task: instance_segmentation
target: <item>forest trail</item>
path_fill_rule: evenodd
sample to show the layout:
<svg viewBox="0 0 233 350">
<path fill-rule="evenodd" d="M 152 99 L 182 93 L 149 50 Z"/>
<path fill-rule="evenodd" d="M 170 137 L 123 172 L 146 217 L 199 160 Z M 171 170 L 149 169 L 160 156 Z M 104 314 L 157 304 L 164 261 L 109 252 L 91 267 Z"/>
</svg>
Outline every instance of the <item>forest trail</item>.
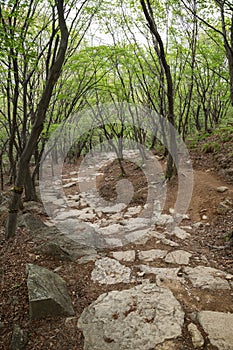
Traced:
<svg viewBox="0 0 233 350">
<path fill-rule="evenodd" d="M 213 169 L 201 170 L 194 170 L 194 186 L 192 194 L 192 197 L 188 211 L 191 220 L 195 222 L 201 220 L 204 213 L 208 217 L 207 222 L 217 221 L 219 216 L 217 212 L 217 208 L 220 202 L 227 198 L 233 199 L 233 186 L 225 181 L 225 180 L 216 175 Z M 173 198 L 170 198 L 169 193 L 167 201 L 168 203 L 173 199 L 174 202 L 174 197 L 176 193 L 173 190 L 171 195 Z M 225 187 L 229 189 L 223 193 L 216 191 L 220 187 Z"/>
<path fill-rule="evenodd" d="M 151 224 L 146 217 L 139 216 L 147 200 L 147 192 L 142 170 L 130 161 L 124 164 L 128 179 L 134 186 L 134 195 L 132 201 L 124 208 L 113 200 L 117 198 L 116 186 L 119 180 L 119 165 L 113 161 L 94 172 L 99 192 L 104 200 L 113 201 L 113 206 L 97 207 L 92 192 L 82 192 L 77 184 L 77 168 L 68 165 L 64 170 L 62 185 L 70 207 L 56 210 L 53 221 L 49 220 L 42 206 L 34 203 L 26 203 L 18 234 L 14 242 L 1 241 L 2 261 L 5 267 L 5 277 L 2 281 L 3 319 L 7 319 L 8 324 L 4 333 L 5 344 L 9 344 L 11 326 L 15 319 L 20 320 L 20 326 L 30 334 L 27 349 L 42 349 L 41 344 L 49 349 L 98 350 L 125 350 L 134 348 L 138 350 L 190 350 L 194 349 L 231 350 L 233 342 L 232 333 L 228 326 L 233 320 L 233 267 L 232 248 L 216 249 L 226 244 L 225 235 L 232 230 L 233 187 L 214 174 L 213 170 L 195 170 L 192 198 L 188 211 L 179 225 L 169 232 L 166 225 L 172 218 L 172 210 L 177 194 L 177 180 L 172 180 L 166 184 L 167 188 L 165 205 L 160 215 L 154 210 Z M 75 311 L 75 317 L 64 319 L 50 319 L 32 323 L 28 319 L 28 306 L 25 270 L 26 263 L 32 263 L 56 271 L 66 282 L 71 295 Z M 54 242 L 70 256 L 70 260 L 66 261 L 51 250 L 42 249 L 43 243 L 49 246 L 49 242 Z M 67 230 L 63 236 L 55 228 L 56 218 Z M 52 198 L 48 196 L 55 207 L 61 204 L 61 198 Z M 83 244 L 88 247 L 84 254 L 76 253 Z M 91 189 L 85 179 L 85 190 Z M 222 203 L 228 203 L 226 208 L 223 204 L 224 213 L 222 213 Z M 19 287 L 12 288 L 12 282 Z M 17 300 L 12 305 L 9 300 Z"/>
</svg>

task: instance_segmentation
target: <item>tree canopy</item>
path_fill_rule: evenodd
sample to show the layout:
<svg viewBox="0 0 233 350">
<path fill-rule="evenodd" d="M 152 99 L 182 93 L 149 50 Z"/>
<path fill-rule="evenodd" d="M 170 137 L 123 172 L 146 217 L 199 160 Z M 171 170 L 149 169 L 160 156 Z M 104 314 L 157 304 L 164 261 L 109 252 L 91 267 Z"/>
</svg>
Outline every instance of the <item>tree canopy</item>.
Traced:
<svg viewBox="0 0 233 350">
<path fill-rule="evenodd" d="M 184 140 L 190 135 L 232 122 L 233 90 L 233 7 L 230 1 L 211 0 L 207 2 L 200 0 L 134 0 L 130 1 L 118 0 L 113 1 L 103 0 L 96 1 L 84 0 L 80 2 L 73 0 L 9 0 L 0 2 L 0 82 L 0 150 L 1 172 L 7 171 L 9 182 L 19 189 L 24 187 L 26 199 L 36 199 L 35 181 L 45 145 L 52 132 L 73 114 L 91 107 L 95 108 L 106 103 L 125 103 L 143 106 L 152 110 L 175 126 Z M 121 115 L 117 115 L 101 128 L 96 128 L 85 134 L 78 140 L 69 153 L 68 158 L 76 157 L 87 151 L 95 144 L 100 144 L 105 140 L 116 140 L 116 151 L 120 147 L 119 140 L 123 137 L 128 137 L 152 150 L 158 141 L 153 133 L 144 131 L 138 119 L 132 118 L 131 125 L 125 124 Z M 168 164 L 166 176 L 170 178 L 174 171 L 174 160 L 168 153 Z M 12 215 L 18 212 L 20 189 L 10 207 Z M 154 122 L 152 117 L 150 128 L 154 128 Z M 33 164 L 33 170 L 29 167 Z"/>
</svg>

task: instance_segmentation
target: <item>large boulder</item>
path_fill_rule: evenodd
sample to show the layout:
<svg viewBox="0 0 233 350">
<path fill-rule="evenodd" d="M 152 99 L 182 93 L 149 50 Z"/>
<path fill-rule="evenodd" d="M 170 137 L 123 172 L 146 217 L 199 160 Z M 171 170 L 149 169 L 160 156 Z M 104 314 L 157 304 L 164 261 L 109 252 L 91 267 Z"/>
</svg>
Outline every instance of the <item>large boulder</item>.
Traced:
<svg viewBox="0 0 233 350">
<path fill-rule="evenodd" d="M 29 313 L 31 319 L 40 319 L 51 316 L 55 317 L 58 316 L 70 316 L 74 315 L 74 312 L 71 300 L 68 293 L 65 281 L 58 275 L 53 272 L 49 270 L 36 265 L 31 264 L 27 264 L 27 283 L 29 298 Z"/>
<path fill-rule="evenodd" d="M 171 340 L 181 336 L 184 319 L 184 314 L 180 305 L 169 289 L 159 287 L 155 284 L 139 285 L 128 290 L 118 291 L 113 291 L 99 296 L 97 300 L 95 301 L 84 310 L 78 322 L 78 326 L 83 332 L 85 340 L 84 347 L 85 350 L 132 350 L 138 349 L 143 350 L 148 350 L 155 349 L 156 345 L 162 343 L 166 340 Z"/>
</svg>

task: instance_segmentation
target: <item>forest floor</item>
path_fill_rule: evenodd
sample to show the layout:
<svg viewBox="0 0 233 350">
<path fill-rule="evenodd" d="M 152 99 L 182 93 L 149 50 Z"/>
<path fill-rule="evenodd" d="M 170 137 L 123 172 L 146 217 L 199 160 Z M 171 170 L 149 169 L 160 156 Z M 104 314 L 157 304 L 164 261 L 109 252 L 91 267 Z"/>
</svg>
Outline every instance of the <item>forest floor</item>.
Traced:
<svg viewBox="0 0 233 350">
<path fill-rule="evenodd" d="M 104 285 L 92 282 L 91 278 L 94 262 L 78 264 L 74 261 L 61 261 L 43 254 L 36 254 L 34 248 L 34 241 L 32 241 L 32 233 L 24 228 L 18 228 L 16 238 L 6 241 L 4 237 L 4 222 L 6 215 L 2 210 L 1 215 L 0 242 L 1 282 L 0 291 L 0 350 L 10 349 L 13 325 L 18 323 L 28 336 L 28 343 L 25 350 L 44 350 L 48 349 L 65 350 L 83 350 L 84 339 L 77 327 L 77 321 L 83 310 L 101 294 L 113 290 L 120 290 L 130 288 L 133 284 Z M 233 274 L 233 248 L 227 246 L 223 249 L 226 244 L 226 239 L 233 231 L 233 206 L 224 215 L 217 212 L 218 205 L 225 200 L 233 203 L 233 177 L 231 172 L 233 168 L 233 159 L 229 155 L 232 149 L 232 140 L 221 144 L 217 152 L 211 149 L 204 152 L 202 143 L 191 150 L 195 178 L 192 199 L 188 211 L 189 219 L 182 221 L 182 226 L 189 226 L 198 222 L 199 226 L 193 230 L 189 239 L 184 241 L 182 249 L 192 252 L 194 257 L 191 261 L 191 265 L 196 261 L 205 259 L 208 266 Z M 75 318 L 61 318 L 31 321 L 28 312 L 28 299 L 25 266 L 28 263 L 36 264 L 52 270 L 57 269 L 66 282 L 71 296 L 75 311 Z M 200 309 L 207 302 L 210 310 L 226 312 L 233 312 L 232 295 L 223 291 L 209 293 L 207 301 L 205 293 L 201 290 L 193 292 L 197 298 L 192 297 L 192 289 L 188 297 L 184 292 L 172 290 L 182 304 L 186 312 L 191 314 L 193 310 Z M 124 166 L 127 174 L 127 178 L 134 186 L 135 196 L 131 205 L 144 205 L 146 200 L 145 180 L 141 169 L 130 162 L 125 162 Z M 119 165 L 114 162 L 100 171 L 105 173 L 99 180 L 98 186 L 101 196 L 106 199 L 112 199 L 115 195 L 113 189 L 119 179 Z M 164 212 L 168 213 L 173 206 L 177 193 L 177 180 L 173 179 L 167 183 L 167 194 Z M 152 238 L 141 246 L 130 243 L 122 249 L 146 250 L 154 248 L 163 249 L 163 244 L 158 244 L 157 239 Z M 177 349 L 194 349 L 186 328 L 181 338 L 177 342 Z M 219 186 L 226 186 L 228 190 L 222 193 L 216 191 Z M 70 165 L 65 170 L 66 174 L 78 169 Z M 214 349 L 207 340 L 203 349 Z M 73 194 L 77 189 L 73 186 L 66 194 Z M 110 256 L 110 250 L 106 249 L 105 255 Z M 126 265 L 133 268 L 133 263 L 128 262 Z M 40 219 L 45 219 L 41 214 Z"/>
</svg>

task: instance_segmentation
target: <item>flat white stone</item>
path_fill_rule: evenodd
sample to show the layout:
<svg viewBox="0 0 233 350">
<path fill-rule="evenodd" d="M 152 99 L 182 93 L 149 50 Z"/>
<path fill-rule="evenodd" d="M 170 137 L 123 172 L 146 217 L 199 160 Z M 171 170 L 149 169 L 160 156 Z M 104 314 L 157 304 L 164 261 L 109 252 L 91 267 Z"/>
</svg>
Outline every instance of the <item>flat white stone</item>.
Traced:
<svg viewBox="0 0 233 350">
<path fill-rule="evenodd" d="M 225 186 L 219 186 L 221 187 L 217 187 L 217 192 L 221 193 L 226 192 L 229 188 Z"/>
<path fill-rule="evenodd" d="M 145 251 L 140 251 L 138 254 L 139 259 L 145 261 L 145 262 L 149 262 L 153 261 L 157 259 L 161 259 L 165 257 L 167 253 L 167 251 L 165 250 L 156 249 L 153 249 Z"/>
<path fill-rule="evenodd" d="M 60 207 L 66 207 L 66 203 L 63 198 L 56 198 L 56 196 L 52 196 L 50 197 L 46 197 L 45 201 L 44 202 L 45 204 L 46 202 L 48 206 L 48 203 L 52 203 L 52 205 Z"/>
<path fill-rule="evenodd" d="M 191 230 L 192 232 L 192 226 L 188 225 L 190 226 L 180 226 L 181 229 L 186 230 Z"/>
<path fill-rule="evenodd" d="M 107 225 L 109 226 L 99 228 L 99 230 L 98 231 L 102 233 L 104 235 L 108 236 L 108 235 L 110 236 L 111 235 L 120 233 L 124 231 L 124 227 L 122 225 L 118 224 L 110 224 L 112 225 Z"/>
<path fill-rule="evenodd" d="M 96 218 L 96 215 L 92 213 L 88 213 L 84 212 L 80 214 L 79 213 L 79 217 L 80 219 L 85 221 L 86 220 L 92 220 Z"/>
<path fill-rule="evenodd" d="M 117 238 L 109 237 L 110 238 L 106 237 L 105 240 L 106 244 L 105 242 L 105 245 L 108 249 L 109 247 L 111 248 L 122 247 L 123 245 L 122 240 Z"/>
<path fill-rule="evenodd" d="M 188 238 L 189 236 L 190 238 L 190 234 L 184 230 L 179 227 L 175 227 L 173 231 L 172 230 L 172 234 L 173 234 L 178 238 L 183 240 Z"/>
<path fill-rule="evenodd" d="M 126 228 L 129 231 L 141 230 L 145 229 L 150 228 L 151 224 L 151 223 L 150 219 L 137 217 L 138 218 L 132 218 L 127 220 L 123 220 L 122 223 Z"/>
<path fill-rule="evenodd" d="M 211 344 L 215 346 L 220 350 L 233 350 L 233 333 L 232 329 L 233 321 L 233 313 L 228 313 L 208 311 L 201 311 L 198 315 L 198 320 L 205 331 L 207 333 L 210 340 Z"/>
<path fill-rule="evenodd" d="M 102 208 L 101 209 L 102 212 L 106 214 L 109 213 L 116 213 L 122 211 L 124 208 L 125 210 L 126 205 L 123 203 L 119 203 L 115 204 L 115 205 Z"/>
<path fill-rule="evenodd" d="M 144 273 L 145 274 L 152 274 L 156 275 L 156 280 L 158 285 L 164 280 L 180 280 L 181 282 L 181 279 L 182 278 L 178 277 L 178 273 L 180 269 L 181 268 L 161 268 L 151 267 L 147 265 L 140 265 L 138 266 L 140 270 L 140 271 Z"/>
<path fill-rule="evenodd" d="M 131 274 L 131 269 L 121 264 L 117 260 L 106 257 L 101 259 L 100 259 L 95 262 L 95 267 L 91 275 L 92 280 L 101 284 L 109 284 L 124 283 L 128 283 L 132 281 Z"/>
<path fill-rule="evenodd" d="M 68 195 L 68 199 L 69 198 L 77 202 L 78 201 L 81 199 L 81 195 L 79 194 L 72 194 L 74 195 L 70 194 L 72 195 Z"/>
<path fill-rule="evenodd" d="M 143 229 L 145 230 L 139 230 L 133 231 L 129 233 L 126 232 L 124 237 L 127 241 L 129 243 L 134 242 L 132 243 L 139 244 L 145 244 L 150 238 L 151 237 L 148 231 L 148 229 Z"/>
<path fill-rule="evenodd" d="M 136 261 L 135 260 L 136 254 L 134 250 L 128 250 L 126 251 L 122 251 L 112 252 L 112 254 L 113 258 L 119 261 L 132 262 Z"/>
<path fill-rule="evenodd" d="M 160 214 L 162 215 L 154 215 L 152 219 L 153 223 L 159 225 L 163 226 L 164 225 L 171 223 L 174 221 L 173 217 L 170 215 L 164 214 Z"/>
<path fill-rule="evenodd" d="M 49 227 L 54 227 L 55 225 L 56 224 L 52 221 L 47 220 L 43 222 L 45 223 L 44 224 Z"/>
<path fill-rule="evenodd" d="M 122 213 L 120 212 L 121 213 L 116 213 L 110 216 L 111 220 L 112 221 L 116 221 L 114 222 L 121 220 L 122 218 Z"/>
<path fill-rule="evenodd" d="M 218 289 L 223 290 L 227 289 L 226 290 L 230 289 L 230 285 L 226 279 L 227 273 L 224 272 L 220 270 L 214 268 L 202 266 L 198 266 L 194 268 L 188 267 L 184 267 L 184 272 L 194 287 L 203 289 L 218 290 Z"/>
<path fill-rule="evenodd" d="M 78 328 L 82 330 L 84 337 L 84 350 L 146 350 L 157 349 L 156 345 L 160 344 L 167 340 L 175 339 L 181 335 L 184 322 L 184 313 L 179 303 L 169 289 L 159 287 L 154 284 L 143 284 L 127 290 L 119 291 L 112 291 L 99 296 L 97 300 L 95 301 L 84 310 L 78 321 Z"/>
<path fill-rule="evenodd" d="M 80 211 L 75 209 L 66 211 L 62 211 L 58 213 L 54 219 L 57 221 L 63 221 L 67 219 L 68 218 L 78 218 L 80 213 Z"/>
<path fill-rule="evenodd" d="M 142 209 L 142 207 L 140 206 L 133 206 L 135 207 L 130 207 L 128 208 L 126 213 L 125 216 L 128 215 L 130 216 L 139 214 Z"/>
<path fill-rule="evenodd" d="M 163 244 L 168 245 L 172 247 L 179 247 L 179 244 L 171 240 L 165 238 L 161 238 L 163 239 L 161 240 Z"/>
<path fill-rule="evenodd" d="M 69 188 L 75 186 L 76 186 L 76 182 L 70 182 L 62 186 L 64 188 Z"/>
<path fill-rule="evenodd" d="M 181 250 L 175 250 L 177 251 L 169 252 L 167 255 L 165 259 L 165 262 L 170 263 L 182 265 L 187 265 L 189 264 L 189 260 L 192 255 L 188 252 Z"/>
</svg>

